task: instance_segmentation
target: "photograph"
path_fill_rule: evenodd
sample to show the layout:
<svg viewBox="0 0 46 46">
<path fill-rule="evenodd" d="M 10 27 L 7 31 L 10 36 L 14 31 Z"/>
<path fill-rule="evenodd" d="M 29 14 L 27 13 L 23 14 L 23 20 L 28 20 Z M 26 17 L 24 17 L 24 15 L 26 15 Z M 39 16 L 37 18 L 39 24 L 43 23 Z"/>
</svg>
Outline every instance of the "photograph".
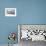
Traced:
<svg viewBox="0 0 46 46">
<path fill-rule="evenodd" d="M 5 8 L 5 16 L 16 16 L 16 8 Z"/>
<path fill-rule="evenodd" d="M 0 46 L 46 46 L 46 0 L 0 0 Z"/>
</svg>

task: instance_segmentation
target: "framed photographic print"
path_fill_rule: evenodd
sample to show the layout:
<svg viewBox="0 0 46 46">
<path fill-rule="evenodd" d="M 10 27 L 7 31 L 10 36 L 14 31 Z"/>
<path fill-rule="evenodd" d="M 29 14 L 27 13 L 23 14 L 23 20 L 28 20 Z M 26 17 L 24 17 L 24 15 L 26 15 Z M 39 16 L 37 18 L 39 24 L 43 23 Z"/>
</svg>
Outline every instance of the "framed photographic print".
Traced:
<svg viewBox="0 0 46 46">
<path fill-rule="evenodd" d="M 16 16 L 16 8 L 5 8 L 5 16 Z"/>
</svg>

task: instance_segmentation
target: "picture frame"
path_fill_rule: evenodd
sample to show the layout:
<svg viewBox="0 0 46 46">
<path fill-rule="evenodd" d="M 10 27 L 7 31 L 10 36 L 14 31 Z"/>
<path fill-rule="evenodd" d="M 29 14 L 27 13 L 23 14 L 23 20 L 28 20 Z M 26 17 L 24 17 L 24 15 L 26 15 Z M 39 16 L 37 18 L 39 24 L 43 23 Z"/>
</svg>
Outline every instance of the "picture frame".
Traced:
<svg viewBox="0 0 46 46">
<path fill-rule="evenodd" d="M 14 15 L 16 18 L 16 8 L 5 8 L 5 16 L 13 17 Z"/>
</svg>

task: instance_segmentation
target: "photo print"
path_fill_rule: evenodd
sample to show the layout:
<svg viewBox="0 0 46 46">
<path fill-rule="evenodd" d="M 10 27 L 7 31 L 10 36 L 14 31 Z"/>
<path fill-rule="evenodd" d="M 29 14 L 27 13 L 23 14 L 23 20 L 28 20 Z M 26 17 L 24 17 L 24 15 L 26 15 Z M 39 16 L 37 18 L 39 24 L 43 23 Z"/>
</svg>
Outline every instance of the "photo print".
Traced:
<svg viewBox="0 0 46 46">
<path fill-rule="evenodd" d="M 5 8 L 5 16 L 16 16 L 16 8 Z"/>
</svg>

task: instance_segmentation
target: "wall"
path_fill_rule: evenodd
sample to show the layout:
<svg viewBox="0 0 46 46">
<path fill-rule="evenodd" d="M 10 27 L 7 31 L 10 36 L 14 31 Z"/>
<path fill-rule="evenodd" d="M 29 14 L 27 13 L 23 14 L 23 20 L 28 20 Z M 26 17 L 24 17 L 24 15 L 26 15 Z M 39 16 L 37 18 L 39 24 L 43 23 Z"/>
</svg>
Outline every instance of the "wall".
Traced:
<svg viewBox="0 0 46 46">
<path fill-rule="evenodd" d="M 8 41 L 7 37 L 9 33 L 9 32 L 13 31 L 11 32 L 17 32 L 17 24 L 46 24 L 46 0 L 0 0 L 0 45 L 2 43 L 6 44 L 4 43 L 8 43 Z M 4 12 L 5 8 L 11 8 L 9 7 L 17 8 L 17 16 L 15 17 L 5 17 L 5 16 Z M 17 41 L 16 40 L 16 42 L 17 42 Z"/>
</svg>

